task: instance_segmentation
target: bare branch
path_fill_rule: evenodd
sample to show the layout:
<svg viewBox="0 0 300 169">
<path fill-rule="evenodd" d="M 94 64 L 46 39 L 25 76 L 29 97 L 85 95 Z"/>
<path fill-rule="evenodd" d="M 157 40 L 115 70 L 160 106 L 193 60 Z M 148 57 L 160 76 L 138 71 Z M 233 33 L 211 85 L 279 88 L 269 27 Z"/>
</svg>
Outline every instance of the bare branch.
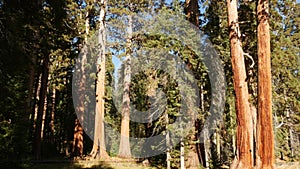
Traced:
<svg viewBox="0 0 300 169">
<path fill-rule="evenodd" d="M 281 116 L 282 121 L 281 122 L 278 126 L 275 127 L 276 129 L 282 127 L 284 124 L 284 117 Z"/>
<path fill-rule="evenodd" d="M 248 53 L 243 52 L 243 55 L 246 56 L 251 59 L 252 63 L 250 66 L 250 68 L 253 68 L 255 64 L 255 62 L 252 56 Z"/>
</svg>

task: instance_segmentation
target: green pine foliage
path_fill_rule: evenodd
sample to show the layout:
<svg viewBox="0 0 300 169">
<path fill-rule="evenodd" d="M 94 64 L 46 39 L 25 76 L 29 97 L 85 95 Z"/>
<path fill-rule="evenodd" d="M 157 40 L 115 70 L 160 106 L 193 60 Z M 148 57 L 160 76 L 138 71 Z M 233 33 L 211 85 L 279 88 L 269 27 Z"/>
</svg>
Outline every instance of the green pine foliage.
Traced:
<svg viewBox="0 0 300 169">
<path fill-rule="evenodd" d="M 276 139 L 276 155 L 283 160 L 293 161 L 299 159 L 299 134 L 299 116 L 300 118 L 299 110 L 300 106 L 299 101 L 300 92 L 299 83 L 299 70 L 300 66 L 299 53 L 299 14 L 300 4 L 292 0 L 290 1 L 286 1 L 282 4 L 278 1 L 272 1 L 272 11 L 271 16 L 272 20 L 271 24 L 272 34 L 272 65 L 273 87 L 274 115 Z"/>
<path fill-rule="evenodd" d="M 235 99 L 233 85 L 233 76 L 232 71 L 229 41 L 228 32 L 227 9 L 226 2 L 224 1 L 210 0 L 212 1 L 206 1 L 203 5 L 205 10 L 203 13 L 203 24 L 202 29 L 209 37 L 209 39 L 213 45 L 222 61 L 222 65 L 224 68 L 226 79 L 227 88 L 226 93 L 226 100 L 224 112 L 223 117 L 224 124 L 220 124 L 218 132 L 221 136 L 222 140 L 222 145 L 220 159 L 216 158 L 212 158 L 210 162 L 213 167 L 216 164 L 221 163 L 229 165 L 235 153 L 234 148 L 235 143 L 234 143 L 236 123 L 235 103 Z M 217 150 L 212 149 L 212 153 Z M 244 19 L 247 21 L 247 18 Z"/>
</svg>

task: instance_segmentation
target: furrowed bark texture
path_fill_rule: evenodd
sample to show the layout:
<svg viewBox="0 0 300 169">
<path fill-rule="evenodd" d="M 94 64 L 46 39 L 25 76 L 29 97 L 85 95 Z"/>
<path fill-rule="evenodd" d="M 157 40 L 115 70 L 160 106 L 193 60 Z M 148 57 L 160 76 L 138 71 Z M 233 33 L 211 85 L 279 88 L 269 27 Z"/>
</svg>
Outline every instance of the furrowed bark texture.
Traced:
<svg viewBox="0 0 300 169">
<path fill-rule="evenodd" d="M 105 159 L 109 158 L 109 156 L 106 151 L 105 140 L 104 120 L 105 110 L 105 81 L 106 69 L 105 65 L 106 59 L 105 52 L 106 44 L 106 40 L 105 38 L 106 34 L 105 30 L 106 0 L 102 0 L 100 1 L 101 5 L 101 8 L 99 16 L 100 20 L 99 33 L 98 35 L 99 51 L 97 70 L 96 94 L 96 108 L 95 113 L 96 111 L 95 119 L 94 142 L 92 150 L 90 154 L 92 158 L 98 158 Z"/>
<path fill-rule="evenodd" d="M 124 75 L 124 86 L 122 108 L 121 132 L 120 146 L 119 149 L 119 157 L 126 158 L 130 158 L 131 156 L 130 143 L 130 128 L 129 130 L 130 124 L 130 97 L 129 92 L 130 88 L 131 72 L 131 57 L 132 37 L 132 16 L 128 16 L 128 26 L 129 24 L 128 31 L 127 46 L 125 66 Z"/>
<path fill-rule="evenodd" d="M 240 36 L 238 20 L 237 4 L 237 0 L 227 0 L 228 15 L 229 33 L 230 39 L 231 57 L 233 73 L 235 95 L 236 101 L 237 125 L 237 150 L 235 162 L 233 163 L 231 168 L 236 168 L 247 169 L 252 168 L 252 154 L 253 152 L 251 148 L 251 133 L 253 129 L 253 126 L 250 109 L 248 88 L 246 80 L 246 71 L 241 41 L 240 40 Z"/>
<path fill-rule="evenodd" d="M 257 134 L 258 138 L 257 151 L 258 153 L 257 168 L 268 169 L 274 168 L 274 139 L 272 121 L 272 97 L 271 74 L 271 67 L 270 44 L 269 19 L 269 11 L 268 0 L 259 0 L 258 3 L 257 8 L 258 26 L 257 30 L 258 36 L 258 119 Z"/>
</svg>

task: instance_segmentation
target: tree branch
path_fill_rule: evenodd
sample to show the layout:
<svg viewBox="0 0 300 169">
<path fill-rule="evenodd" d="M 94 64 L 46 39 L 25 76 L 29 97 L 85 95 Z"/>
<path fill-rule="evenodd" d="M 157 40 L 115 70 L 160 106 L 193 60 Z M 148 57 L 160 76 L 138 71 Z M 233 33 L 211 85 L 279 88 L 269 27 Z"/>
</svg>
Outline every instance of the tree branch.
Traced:
<svg viewBox="0 0 300 169">
<path fill-rule="evenodd" d="M 250 53 L 247 53 L 243 52 L 243 55 L 246 56 L 251 59 L 252 63 L 250 66 L 250 68 L 253 68 L 255 64 L 255 62 L 252 56 L 250 55 L 248 54 Z"/>
</svg>

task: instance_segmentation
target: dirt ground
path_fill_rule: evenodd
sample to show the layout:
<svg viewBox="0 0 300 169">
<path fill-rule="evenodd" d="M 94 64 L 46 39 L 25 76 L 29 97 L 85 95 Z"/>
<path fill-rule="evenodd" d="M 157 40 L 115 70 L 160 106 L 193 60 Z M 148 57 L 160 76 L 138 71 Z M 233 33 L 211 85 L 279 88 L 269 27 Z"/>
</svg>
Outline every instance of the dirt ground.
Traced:
<svg viewBox="0 0 300 169">
<path fill-rule="evenodd" d="M 281 162 L 279 163 L 276 164 L 276 169 L 300 169 L 300 162 Z"/>
</svg>

